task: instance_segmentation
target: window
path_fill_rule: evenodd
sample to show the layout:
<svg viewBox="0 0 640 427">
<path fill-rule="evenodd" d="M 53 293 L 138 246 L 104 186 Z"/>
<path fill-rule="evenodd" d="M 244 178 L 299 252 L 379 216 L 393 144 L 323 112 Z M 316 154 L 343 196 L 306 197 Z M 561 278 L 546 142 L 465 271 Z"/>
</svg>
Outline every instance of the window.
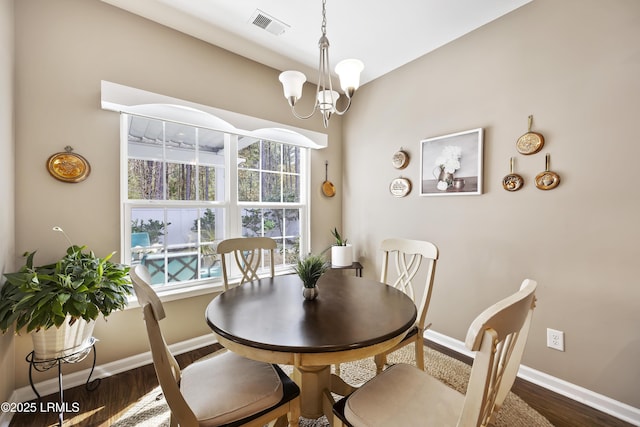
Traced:
<svg viewBox="0 0 640 427">
<path fill-rule="evenodd" d="M 121 122 L 124 160 L 122 182 L 124 260 L 132 265 L 142 263 L 150 270 L 153 285 L 163 290 L 189 287 L 221 280 L 220 262 L 215 251 L 216 243 L 228 237 L 266 236 L 273 238 L 279 244 L 274 261 L 277 271 L 288 270 L 298 257 L 301 247 L 308 247 L 308 203 L 306 194 L 309 148 L 164 120 L 123 113 Z M 266 256 L 263 262 L 272 262 Z"/>
</svg>

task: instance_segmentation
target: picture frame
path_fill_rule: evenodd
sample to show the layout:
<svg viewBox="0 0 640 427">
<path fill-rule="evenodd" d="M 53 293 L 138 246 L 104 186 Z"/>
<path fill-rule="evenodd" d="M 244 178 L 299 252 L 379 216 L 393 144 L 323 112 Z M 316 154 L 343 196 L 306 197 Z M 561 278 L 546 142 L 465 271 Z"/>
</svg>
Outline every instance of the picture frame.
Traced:
<svg viewBox="0 0 640 427">
<path fill-rule="evenodd" d="M 421 140 L 420 196 L 471 195 L 482 195 L 483 149 L 483 127 L 470 130 L 429 138 Z"/>
</svg>

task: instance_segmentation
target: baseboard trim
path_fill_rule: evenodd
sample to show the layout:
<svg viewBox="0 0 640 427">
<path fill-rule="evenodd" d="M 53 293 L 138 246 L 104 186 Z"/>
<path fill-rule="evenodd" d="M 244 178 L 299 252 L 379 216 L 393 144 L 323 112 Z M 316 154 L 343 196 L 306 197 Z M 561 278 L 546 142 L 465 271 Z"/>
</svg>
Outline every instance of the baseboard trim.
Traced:
<svg viewBox="0 0 640 427">
<path fill-rule="evenodd" d="M 632 424 L 636 426 L 640 426 L 640 409 L 631 406 L 608 397 L 526 366 L 521 365 L 517 377 L 564 396 L 617 418 Z M 474 353 L 468 350 L 463 342 L 432 330 L 427 330 L 424 335 L 425 338 L 438 344 L 469 357 L 473 358 Z"/>
</svg>

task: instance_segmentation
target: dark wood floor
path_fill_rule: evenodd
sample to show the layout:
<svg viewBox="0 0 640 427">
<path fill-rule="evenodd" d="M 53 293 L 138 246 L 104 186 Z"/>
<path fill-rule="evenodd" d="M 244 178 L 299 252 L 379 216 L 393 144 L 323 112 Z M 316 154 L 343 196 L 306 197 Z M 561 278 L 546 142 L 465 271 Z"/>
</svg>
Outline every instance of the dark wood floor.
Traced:
<svg viewBox="0 0 640 427">
<path fill-rule="evenodd" d="M 84 427 L 109 426 L 117 420 L 140 398 L 158 385 L 152 364 L 102 379 L 98 388 L 91 392 L 80 386 L 65 391 L 65 402 L 78 402 L 80 408 L 79 412 L 66 414 L 64 426 L 80 426 Z M 517 379 L 512 390 L 531 406 L 546 417 L 555 427 L 633 427 L 632 425 L 574 401 L 522 380 Z M 58 422 L 57 413 L 23 414 L 14 414 L 10 427 L 56 426 Z M 180 365 L 185 366 L 195 360 L 220 348 L 219 346 L 210 346 L 192 352 L 177 356 Z M 471 359 L 431 342 L 427 341 L 428 346 L 470 364 Z M 43 396 L 43 402 L 57 402 L 58 395 Z"/>
</svg>

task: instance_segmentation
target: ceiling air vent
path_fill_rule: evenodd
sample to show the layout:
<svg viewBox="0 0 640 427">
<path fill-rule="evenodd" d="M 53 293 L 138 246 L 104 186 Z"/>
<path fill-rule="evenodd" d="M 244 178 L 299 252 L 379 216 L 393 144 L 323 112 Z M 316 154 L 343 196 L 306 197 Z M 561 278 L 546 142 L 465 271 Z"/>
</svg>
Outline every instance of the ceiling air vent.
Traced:
<svg viewBox="0 0 640 427">
<path fill-rule="evenodd" d="M 290 26 L 258 9 L 254 13 L 251 17 L 249 22 L 275 35 L 281 35 Z"/>
</svg>

